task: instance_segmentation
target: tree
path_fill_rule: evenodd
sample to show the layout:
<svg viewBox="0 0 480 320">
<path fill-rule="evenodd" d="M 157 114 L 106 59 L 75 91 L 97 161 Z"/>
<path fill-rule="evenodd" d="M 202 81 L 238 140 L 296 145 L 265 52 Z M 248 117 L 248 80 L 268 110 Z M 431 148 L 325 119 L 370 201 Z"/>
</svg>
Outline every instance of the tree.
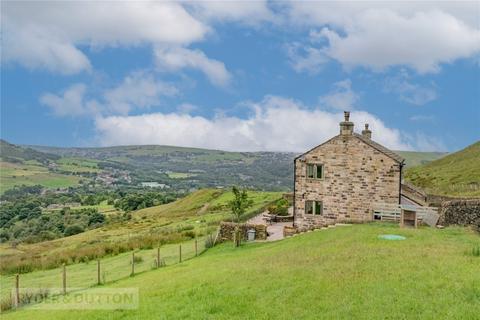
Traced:
<svg viewBox="0 0 480 320">
<path fill-rule="evenodd" d="M 232 214 L 232 220 L 235 222 L 239 222 L 241 217 L 245 213 L 246 209 L 252 205 L 253 201 L 250 199 L 248 197 L 247 191 L 244 189 L 241 190 L 234 186 L 232 189 L 234 199 L 228 202 L 228 206 L 230 207 Z"/>
<path fill-rule="evenodd" d="M 84 228 L 80 225 L 76 224 L 72 225 L 71 225 L 66 228 L 64 234 L 65 236 L 69 236 L 74 235 L 79 233 L 84 232 Z"/>
</svg>

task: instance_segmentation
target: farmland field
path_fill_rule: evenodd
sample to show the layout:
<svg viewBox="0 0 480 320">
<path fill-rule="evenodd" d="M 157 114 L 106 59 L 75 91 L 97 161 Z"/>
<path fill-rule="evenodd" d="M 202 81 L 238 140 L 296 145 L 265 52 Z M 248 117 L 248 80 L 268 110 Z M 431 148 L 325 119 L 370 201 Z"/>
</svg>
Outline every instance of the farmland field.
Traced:
<svg viewBox="0 0 480 320">
<path fill-rule="evenodd" d="M 472 255 L 472 248 L 480 246 L 480 239 L 478 235 L 466 229 L 452 227 L 442 230 L 424 227 L 417 229 L 399 229 L 397 225 L 379 224 L 367 224 L 333 228 L 304 234 L 277 242 L 245 244 L 239 248 L 234 248 L 229 242 L 209 250 L 199 257 L 176 265 L 148 272 L 104 286 L 108 288 L 138 288 L 140 296 L 139 308 L 134 310 L 67 310 L 47 311 L 31 310 L 27 307 L 3 315 L 4 319 L 182 319 L 188 318 L 205 319 L 291 319 L 295 318 L 320 319 L 384 319 L 477 319 L 480 312 L 480 257 Z M 377 238 L 382 234 L 397 234 L 407 237 L 405 241 L 388 241 Z"/>
<path fill-rule="evenodd" d="M 30 163 L 21 164 L 5 162 L 1 161 L 0 164 L 0 193 L 2 193 L 6 190 L 13 188 L 14 186 L 25 185 L 30 186 L 37 185 L 41 185 L 48 188 L 62 188 L 79 185 L 80 180 L 86 180 L 86 178 L 76 176 L 60 174 L 49 172 L 47 168 L 38 164 Z"/>
</svg>

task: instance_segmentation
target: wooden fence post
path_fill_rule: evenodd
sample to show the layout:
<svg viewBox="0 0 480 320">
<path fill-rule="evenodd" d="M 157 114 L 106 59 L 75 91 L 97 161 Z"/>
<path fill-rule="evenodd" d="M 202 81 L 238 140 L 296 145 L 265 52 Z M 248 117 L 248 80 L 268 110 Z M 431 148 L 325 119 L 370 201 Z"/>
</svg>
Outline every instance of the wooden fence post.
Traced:
<svg viewBox="0 0 480 320">
<path fill-rule="evenodd" d="M 160 266 L 160 245 L 157 249 L 157 268 L 161 267 Z"/>
<path fill-rule="evenodd" d="M 19 306 L 20 302 L 19 284 L 19 274 L 16 274 L 15 279 L 15 295 L 14 300 L 15 298 L 14 304 L 16 308 Z"/>
<path fill-rule="evenodd" d="M 100 276 L 101 272 L 100 259 L 98 259 L 97 262 L 97 284 L 100 285 L 101 283 L 101 278 Z"/>
<path fill-rule="evenodd" d="M 182 260 L 182 247 L 180 243 L 179 248 L 179 261 L 181 264 Z"/>
<path fill-rule="evenodd" d="M 132 252 L 132 258 L 131 265 L 132 263 L 131 270 L 131 276 L 134 276 L 135 270 L 135 254 L 136 253 Z"/>
<path fill-rule="evenodd" d="M 195 256 L 198 256 L 198 242 L 196 238 L 195 241 Z"/>
<path fill-rule="evenodd" d="M 63 284 L 63 294 L 66 294 L 67 290 L 66 289 L 66 284 L 67 280 L 66 275 L 66 266 L 64 262 L 62 266 L 63 272 L 63 278 L 62 276 Z"/>
</svg>

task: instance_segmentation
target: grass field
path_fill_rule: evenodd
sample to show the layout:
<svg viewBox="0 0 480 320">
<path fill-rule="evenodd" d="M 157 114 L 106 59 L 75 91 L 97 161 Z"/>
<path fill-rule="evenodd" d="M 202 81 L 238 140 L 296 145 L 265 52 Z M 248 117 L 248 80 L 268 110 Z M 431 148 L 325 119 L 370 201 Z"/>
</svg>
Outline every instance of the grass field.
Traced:
<svg viewBox="0 0 480 320">
<path fill-rule="evenodd" d="M 110 283 L 131 275 L 131 266 L 132 252 L 127 252 L 114 256 L 106 257 L 101 260 L 101 279 L 102 283 Z M 51 290 L 62 286 L 62 269 L 61 267 L 48 270 L 40 270 L 20 275 L 21 286 L 25 288 L 39 288 Z M 74 264 L 67 267 L 67 279 L 70 288 L 88 288 L 97 284 L 97 261 L 93 260 L 87 262 Z M 146 250 L 135 250 L 135 257 L 140 260 L 135 265 L 135 275 L 152 269 L 156 267 L 157 248 Z M 162 262 L 167 266 L 175 264 L 179 262 L 179 244 L 162 245 L 160 251 Z M 0 299 L 8 299 L 15 282 L 15 275 L 0 276 Z M 186 242 L 182 242 L 182 260 L 184 261 L 195 257 L 195 241 L 191 240 Z M 200 255 L 205 249 L 205 237 L 197 238 L 197 250 Z"/>
<path fill-rule="evenodd" d="M 414 184 L 423 188 L 429 193 L 448 196 L 471 197 L 480 197 L 480 141 L 462 150 L 439 159 L 422 166 L 407 169 L 405 172 L 405 178 Z"/>
<path fill-rule="evenodd" d="M 76 176 L 60 174 L 49 172 L 46 167 L 36 164 L 31 163 L 21 164 L 5 162 L 1 161 L 0 164 L 0 193 L 2 193 L 6 190 L 13 188 L 14 186 L 27 185 L 29 186 L 38 184 L 48 188 L 63 188 L 78 185 L 80 180 L 86 180 L 86 178 Z"/>
<path fill-rule="evenodd" d="M 2 315 L 3 319 L 239 319 L 463 319 L 477 319 L 480 312 L 480 257 L 471 254 L 473 247 L 480 246 L 480 236 L 465 229 L 451 228 L 440 230 L 431 228 L 411 229 L 400 229 L 395 225 L 365 224 L 311 232 L 295 237 L 272 243 L 254 243 L 235 248 L 229 243 L 215 247 L 199 257 L 173 266 L 151 271 L 104 286 L 108 288 L 138 288 L 140 296 L 139 308 L 135 310 L 72 310 L 44 311 L 24 309 Z M 377 239 L 379 234 L 399 234 L 408 238 L 403 241 L 389 241 Z"/>
<path fill-rule="evenodd" d="M 75 173 L 85 173 L 89 172 L 96 173 L 102 171 L 97 166 L 98 161 L 90 159 L 82 158 L 74 158 L 66 157 L 60 159 L 56 162 L 59 170 L 64 171 Z"/>
<path fill-rule="evenodd" d="M 168 177 L 172 179 L 183 179 L 191 177 L 196 176 L 196 174 L 192 173 L 174 172 L 167 172 Z"/>
<path fill-rule="evenodd" d="M 96 209 L 101 213 L 108 215 L 114 214 L 120 212 L 113 206 L 115 205 L 109 205 L 107 200 L 103 201 L 97 205 L 81 205 L 76 207 L 72 207 L 70 208 L 71 210 L 92 209 Z M 44 211 L 48 212 L 51 211 L 57 211 L 62 209 L 60 208 L 56 209 L 45 209 Z"/>
</svg>

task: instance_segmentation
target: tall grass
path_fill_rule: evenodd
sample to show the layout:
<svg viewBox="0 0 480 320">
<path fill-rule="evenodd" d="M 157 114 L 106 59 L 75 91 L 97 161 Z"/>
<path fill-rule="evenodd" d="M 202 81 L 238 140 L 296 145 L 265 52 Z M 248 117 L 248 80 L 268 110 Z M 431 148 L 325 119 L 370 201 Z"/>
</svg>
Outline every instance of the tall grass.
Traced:
<svg viewBox="0 0 480 320">
<path fill-rule="evenodd" d="M 480 246 L 474 246 L 471 251 L 471 255 L 475 257 L 480 257 Z"/>
</svg>

